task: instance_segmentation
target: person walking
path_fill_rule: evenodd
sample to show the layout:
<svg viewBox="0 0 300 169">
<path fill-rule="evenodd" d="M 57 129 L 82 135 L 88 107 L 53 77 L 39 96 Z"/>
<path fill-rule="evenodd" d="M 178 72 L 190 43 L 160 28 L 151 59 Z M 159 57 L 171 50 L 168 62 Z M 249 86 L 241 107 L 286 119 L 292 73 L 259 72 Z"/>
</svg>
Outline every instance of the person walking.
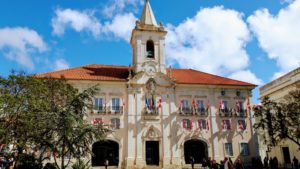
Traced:
<svg viewBox="0 0 300 169">
<path fill-rule="evenodd" d="M 299 169 L 299 163 L 298 159 L 294 156 L 293 161 L 293 165 L 294 169 Z"/>
<path fill-rule="evenodd" d="M 105 169 L 107 169 L 109 164 L 109 160 L 107 159 L 105 159 L 104 163 Z"/>
<path fill-rule="evenodd" d="M 274 169 L 278 169 L 278 160 L 276 156 L 273 158 Z"/>
<path fill-rule="evenodd" d="M 267 156 L 264 158 L 264 169 L 268 169 L 269 167 L 269 160 Z"/>
<path fill-rule="evenodd" d="M 216 160 L 212 160 L 211 165 L 211 169 L 219 169 L 219 167 L 217 163 L 216 164 Z"/>
<path fill-rule="evenodd" d="M 203 169 L 208 169 L 208 163 L 204 157 L 203 160 L 202 165 Z"/>
<path fill-rule="evenodd" d="M 227 157 L 225 157 L 224 162 L 224 169 L 233 169 L 233 165 Z"/>
<path fill-rule="evenodd" d="M 194 169 L 194 165 L 195 161 L 193 157 L 191 155 L 190 157 L 190 161 L 192 168 L 193 169 Z"/>
<path fill-rule="evenodd" d="M 244 166 L 240 158 L 238 158 L 234 166 L 235 166 L 235 169 L 244 169 Z"/>
</svg>

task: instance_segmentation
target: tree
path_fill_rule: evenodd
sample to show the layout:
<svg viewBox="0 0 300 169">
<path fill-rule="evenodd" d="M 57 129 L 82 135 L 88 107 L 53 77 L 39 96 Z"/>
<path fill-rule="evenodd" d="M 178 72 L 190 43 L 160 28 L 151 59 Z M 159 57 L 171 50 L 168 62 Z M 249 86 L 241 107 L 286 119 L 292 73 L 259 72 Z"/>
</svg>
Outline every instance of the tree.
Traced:
<svg viewBox="0 0 300 169">
<path fill-rule="evenodd" d="M 256 122 L 254 128 L 260 130 L 266 144 L 269 147 L 273 147 L 277 145 L 284 140 L 289 140 L 293 142 L 300 147 L 300 127 L 299 129 L 300 121 L 300 90 L 292 91 L 287 95 L 279 102 L 272 101 L 267 97 L 262 99 L 262 105 L 254 107 L 254 115 L 256 118 Z"/>
<path fill-rule="evenodd" d="M 63 79 L 44 78 L 40 79 L 33 76 L 28 76 L 24 74 L 12 74 L 7 78 L 0 78 L 0 134 L 4 136 L 1 138 L 0 143 L 12 144 L 18 147 L 20 153 L 25 149 L 29 148 L 33 150 L 39 151 L 38 160 L 40 164 L 46 158 L 45 154 L 50 153 L 54 156 L 56 165 L 63 169 L 68 166 L 71 158 L 80 158 L 89 155 L 91 152 L 90 147 L 93 142 L 103 139 L 109 130 L 105 129 L 101 125 L 93 126 L 83 119 L 86 117 L 86 111 L 91 108 L 93 95 L 98 91 L 98 87 L 93 87 L 80 92 Z M 64 157 L 70 157 L 66 162 Z M 57 158 L 60 158 L 60 164 L 58 164 Z"/>
</svg>

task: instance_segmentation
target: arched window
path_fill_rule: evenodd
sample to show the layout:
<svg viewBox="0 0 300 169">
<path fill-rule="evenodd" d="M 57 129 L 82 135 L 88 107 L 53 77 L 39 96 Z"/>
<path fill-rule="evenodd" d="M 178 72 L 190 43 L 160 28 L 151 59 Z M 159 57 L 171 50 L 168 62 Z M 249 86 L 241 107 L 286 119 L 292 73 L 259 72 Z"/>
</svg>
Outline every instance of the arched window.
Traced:
<svg viewBox="0 0 300 169">
<path fill-rule="evenodd" d="M 147 58 L 154 58 L 154 42 L 152 40 L 148 40 L 146 44 L 146 54 Z"/>
</svg>

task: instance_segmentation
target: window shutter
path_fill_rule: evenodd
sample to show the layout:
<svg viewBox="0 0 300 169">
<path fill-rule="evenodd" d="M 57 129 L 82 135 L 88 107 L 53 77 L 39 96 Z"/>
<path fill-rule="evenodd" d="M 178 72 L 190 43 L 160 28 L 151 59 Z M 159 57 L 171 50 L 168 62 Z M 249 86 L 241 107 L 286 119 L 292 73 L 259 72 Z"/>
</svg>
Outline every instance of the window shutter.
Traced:
<svg viewBox="0 0 300 169">
<path fill-rule="evenodd" d="M 183 121 L 183 128 L 187 129 L 187 120 L 185 118 Z"/>
<path fill-rule="evenodd" d="M 202 129 L 202 120 L 198 120 L 198 124 L 201 131 Z"/>
</svg>

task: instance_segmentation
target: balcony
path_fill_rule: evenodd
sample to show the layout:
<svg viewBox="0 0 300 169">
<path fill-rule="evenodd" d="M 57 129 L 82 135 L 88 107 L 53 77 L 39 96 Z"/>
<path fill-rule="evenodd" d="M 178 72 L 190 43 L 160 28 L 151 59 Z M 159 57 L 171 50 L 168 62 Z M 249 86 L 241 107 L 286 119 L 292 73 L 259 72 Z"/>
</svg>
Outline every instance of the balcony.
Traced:
<svg viewBox="0 0 300 169">
<path fill-rule="evenodd" d="M 145 115 L 155 115 L 153 116 L 159 115 L 159 113 L 158 108 L 154 107 L 146 107 L 148 106 L 144 107 L 142 114 L 143 113 Z"/>
<path fill-rule="evenodd" d="M 96 106 L 92 109 L 94 110 L 93 113 L 98 114 L 105 114 L 106 112 L 106 107 L 100 106 L 98 107 Z"/>
<path fill-rule="evenodd" d="M 240 109 L 242 110 L 237 111 L 239 110 L 235 110 L 235 113 L 236 117 L 240 117 L 245 118 L 247 117 L 247 110 L 245 109 Z"/>
<path fill-rule="evenodd" d="M 233 113 L 232 109 L 228 108 L 224 108 L 226 109 L 219 109 L 219 113 L 220 117 L 232 117 L 233 115 L 232 111 Z"/>
<path fill-rule="evenodd" d="M 193 115 L 193 111 L 192 107 L 183 107 L 179 109 L 179 115 Z"/>
<path fill-rule="evenodd" d="M 194 114 L 198 116 L 205 117 L 209 116 L 208 115 L 208 113 L 207 109 L 203 108 L 197 108 L 194 110 Z"/>
<path fill-rule="evenodd" d="M 99 114 L 103 115 L 110 114 L 123 114 L 123 106 L 109 106 L 105 107 L 101 106 L 102 107 L 96 107 L 92 108 L 95 109 L 90 113 L 95 114 Z"/>
<path fill-rule="evenodd" d="M 123 114 L 123 106 L 108 106 L 108 113 L 115 114 Z"/>
</svg>

